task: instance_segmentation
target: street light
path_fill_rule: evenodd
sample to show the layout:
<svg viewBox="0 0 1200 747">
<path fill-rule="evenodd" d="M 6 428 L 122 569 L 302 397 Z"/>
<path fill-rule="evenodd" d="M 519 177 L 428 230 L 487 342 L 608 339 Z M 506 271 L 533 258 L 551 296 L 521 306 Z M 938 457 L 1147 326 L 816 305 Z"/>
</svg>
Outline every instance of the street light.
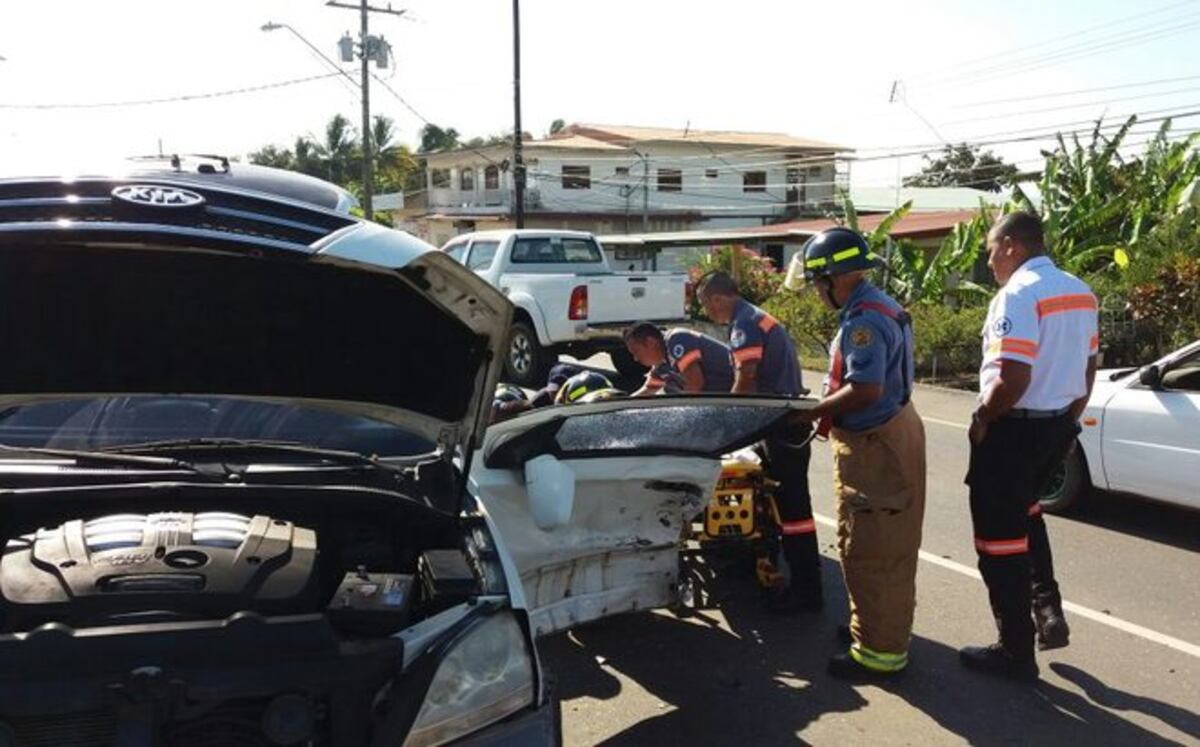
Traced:
<svg viewBox="0 0 1200 747">
<path fill-rule="evenodd" d="M 344 77 L 357 87 L 361 87 L 358 81 L 351 75 L 344 70 L 336 63 L 290 25 L 272 22 L 268 22 L 259 28 L 264 32 L 270 32 L 282 29 L 287 30 L 316 54 L 326 63 Z"/>
</svg>

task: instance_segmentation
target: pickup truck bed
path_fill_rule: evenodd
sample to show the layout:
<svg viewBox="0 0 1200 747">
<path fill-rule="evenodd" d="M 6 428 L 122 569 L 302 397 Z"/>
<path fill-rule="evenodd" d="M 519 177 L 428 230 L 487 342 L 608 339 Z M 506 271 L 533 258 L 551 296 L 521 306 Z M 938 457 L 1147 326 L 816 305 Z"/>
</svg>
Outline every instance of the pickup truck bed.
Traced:
<svg viewBox="0 0 1200 747">
<path fill-rule="evenodd" d="M 456 237 L 442 249 L 499 289 L 517 307 L 507 353 L 506 378 L 522 386 L 541 386 L 548 368 L 562 352 L 583 358 L 604 351 L 612 353 L 615 365 L 624 373 L 634 373 L 638 368 L 625 351 L 620 332 L 631 323 L 643 320 L 667 324 L 681 321 L 685 316 L 688 277 L 682 273 L 613 272 L 598 242 L 588 233 L 528 229 L 477 233 Z"/>
</svg>

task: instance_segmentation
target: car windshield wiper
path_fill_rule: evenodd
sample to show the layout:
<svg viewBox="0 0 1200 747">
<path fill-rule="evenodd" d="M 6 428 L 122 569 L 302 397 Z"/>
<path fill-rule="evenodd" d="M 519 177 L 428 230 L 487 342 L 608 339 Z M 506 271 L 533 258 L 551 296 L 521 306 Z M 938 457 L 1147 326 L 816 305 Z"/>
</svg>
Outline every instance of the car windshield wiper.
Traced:
<svg viewBox="0 0 1200 747">
<path fill-rule="evenodd" d="M 86 464 L 90 466 L 119 466 L 169 470 L 174 469 L 200 473 L 200 468 L 186 461 L 170 457 L 145 456 L 132 454 L 114 453 L 103 451 L 62 449 L 41 447 L 25 447 L 0 444 L 0 458 L 20 457 L 26 455 L 35 455 L 41 457 L 58 457 L 72 460 L 81 465 Z"/>
<path fill-rule="evenodd" d="M 283 454 L 301 457 L 309 457 L 348 466 L 363 466 L 393 469 L 393 467 L 375 457 L 355 452 L 314 447 L 300 442 L 228 438 L 192 438 L 188 439 L 172 439 L 111 446 L 103 449 L 104 453 L 119 454 L 151 454 L 167 452 L 187 452 L 195 454 L 226 454 L 230 452 Z"/>
</svg>

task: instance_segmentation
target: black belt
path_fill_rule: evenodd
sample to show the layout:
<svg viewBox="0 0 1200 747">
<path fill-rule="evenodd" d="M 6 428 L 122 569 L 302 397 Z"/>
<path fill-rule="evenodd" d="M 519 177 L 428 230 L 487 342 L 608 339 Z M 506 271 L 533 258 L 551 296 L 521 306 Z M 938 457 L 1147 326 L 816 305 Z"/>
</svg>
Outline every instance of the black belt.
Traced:
<svg viewBox="0 0 1200 747">
<path fill-rule="evenodd" d="M 1002 417 L 1017 419 L 1049 419 L 1059 417 L 1067 414 L 1071 409 L 1070 405 L 1056 410 L 1043 410 L 1020 408 L 1014 408 L 1005 413 Z"/>
</svg>

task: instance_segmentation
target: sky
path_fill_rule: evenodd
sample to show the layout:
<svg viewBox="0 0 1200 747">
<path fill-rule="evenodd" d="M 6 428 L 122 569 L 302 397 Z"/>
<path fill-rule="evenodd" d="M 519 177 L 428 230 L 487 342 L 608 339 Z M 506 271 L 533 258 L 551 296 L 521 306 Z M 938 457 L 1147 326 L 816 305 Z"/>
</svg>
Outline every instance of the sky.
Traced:
<svg viewBox="0 0 1200 747">
<path fill-rule="evenodd" d="M 851 170 L 857 186 L 886 186 L 921 167 L 921 152 L 948 140 L 1000 140 L 1079 126 L 1103 114 L 1200 111 L 1200 0 L 1010 0 L 1000 3 L 965 0 L 741 0 L 735 3 L 700 0 L 521 0 L 523 125 L 540 137 L 554 121 L 785 132 L 855 147 L 860 159 Z M 0 173 L 26 173 L 159 151 L 241 155 L 268 143 L 287 145 L 299 135 L 317 135 L 336 112 L 359 122 L 357 90 L 338 76 L 229 96 L 140 106 L 105 107 L 98 104 L 221 92 L 326 75 L 331 69 L 287 30 L 261 31 L 265 22 L 287 23 L 332 58 L 341 34 L 357 31 L 358 13 L 324 6 L 323 0 L 55 0 L 0 0 L 0 162 Z M 507 0 L 391 0 L 405 17 L 374 16 L 372 30 L 392 43 L 396 66 L 377 72 L 420 114 L 420 118 L 378 84 L 372 87 L 373 112 L 394 118 L 403 141 L 414 146 L 423 118 L 470 136 L 502 132 L 512 124 L 511 3 Z M 1005 158 L 1035 169 L 1042 141 L 990 146 Z M 1176 130 L 1200 128 L 1199 116 L 1176 120 Z"/>
</svg>

